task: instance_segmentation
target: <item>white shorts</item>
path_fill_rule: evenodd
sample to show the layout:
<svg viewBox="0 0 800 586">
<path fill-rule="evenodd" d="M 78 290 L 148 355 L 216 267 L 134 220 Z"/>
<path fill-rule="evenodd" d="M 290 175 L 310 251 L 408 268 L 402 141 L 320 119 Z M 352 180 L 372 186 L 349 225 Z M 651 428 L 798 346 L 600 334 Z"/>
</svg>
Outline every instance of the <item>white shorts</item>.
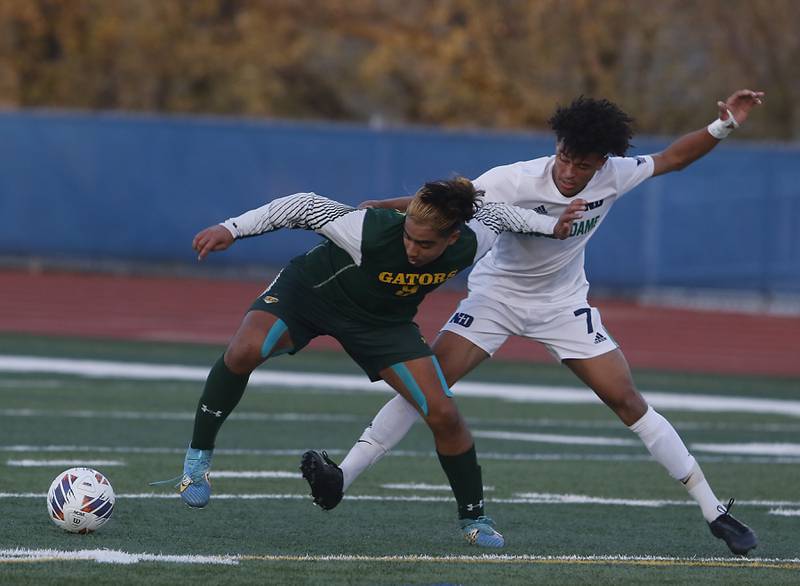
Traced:
<svg viewBox="0 0 800 586">
<path fill-rule="evenodd" d="M 602 324 L 599 310 L 586 303 L 552 309 L 513 307 L 481 295 L 472 294 L 463 299 L 455 312 L 441 330 L 453 332 L 467 339 L 492 356 L 510 336 L 520 336 L 542 343 L 558 360 L 593 358 L 619 347 Z"/>
</svg>

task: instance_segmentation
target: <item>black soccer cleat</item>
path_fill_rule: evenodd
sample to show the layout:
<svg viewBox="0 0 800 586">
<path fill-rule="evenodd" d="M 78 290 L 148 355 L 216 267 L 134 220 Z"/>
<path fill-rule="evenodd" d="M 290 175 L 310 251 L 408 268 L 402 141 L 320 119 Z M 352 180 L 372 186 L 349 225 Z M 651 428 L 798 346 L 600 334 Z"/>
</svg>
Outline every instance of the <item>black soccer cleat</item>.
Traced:
<svg viewBox="0 0 800 586">
<path fill-rule="evenodd" d="M 754 549 L 758 543 L 756 535 L 750 528 L 733 517 L 729 513 L 735 500 L 731 498 L 727 506 L 719 506 L 718 509 L 723 513 L 713 521 L 708 524 L 713 535 L 718 538 L 723 539 L 729 548 L 734 554 L 746 556 L 750 550 Z"/>
<path fill-rule="evenodd" d="M 303 477 L 310 486 L 314 504 L 325 510 L 330 510 L 336 507 L 343 498 L 343 473 L 337 464 L 330 459 L 325 451 L 308 450 L 303 454 L 300 468 Z"/>
</svg>

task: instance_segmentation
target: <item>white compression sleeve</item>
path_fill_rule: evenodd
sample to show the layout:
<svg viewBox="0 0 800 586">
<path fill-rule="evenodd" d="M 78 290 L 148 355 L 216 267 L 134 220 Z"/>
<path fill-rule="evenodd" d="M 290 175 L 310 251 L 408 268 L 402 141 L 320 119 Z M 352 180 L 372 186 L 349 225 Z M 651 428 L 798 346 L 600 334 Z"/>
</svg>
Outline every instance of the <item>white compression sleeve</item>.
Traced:
<svg viewBox="0 0 800 586">
<path fill-rule="evenodd" d="M 632 431 L 638 435 L 656 461 L 662 465 L 674 479 L 679 480 L 686 488 L 689 493 L 698 503 L 706 520 L 711 522 L 720 514 L 718 508 L 720 504 L 705 478 L 701 469 L 671 424 L 650 406 L 647 411 L 639 420 L 629 427 Z"/>
<path fill-rule="evenodd" d="M 347 490 L 354 480 L 369 467 L 379 460 L 399 442 L 408 432 L 414 423 L 419 418 L 419 414 L 415 407 L 399 395 L 391 400 L 381 409 L 339 466 L 343 473 L 343 492 Z"/>
<path fill-rule="evenodd" d="M 636 422 L 630 426 L 631 431 L 638 435 L 654 458 L 663 466 L 674 479 L 680 480 L 688 476 L 696 462 L 677 433 L 669 422 L 649 406 L 647 412 Z"/>
</svg>

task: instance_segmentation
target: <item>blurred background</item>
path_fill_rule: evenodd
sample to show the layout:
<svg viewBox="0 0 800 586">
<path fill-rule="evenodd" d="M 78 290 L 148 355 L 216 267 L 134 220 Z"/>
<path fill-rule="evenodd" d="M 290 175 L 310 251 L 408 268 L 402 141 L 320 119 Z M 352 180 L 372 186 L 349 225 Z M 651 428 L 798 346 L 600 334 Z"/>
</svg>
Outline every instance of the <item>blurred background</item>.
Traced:
<svg viewBox="0 0 800 586">
<path fill-rule="evenodd" d="M 800 78 L 796 65 L 800 60 L 800 4 L 792 0 L 665 0 L 655 3 L 626 0 L 534 0 L 528 1 L 428 0 L 0 0 L 0 218 L 0 267 L 17 277 L 51 271 L 248 278 L 263 276 L 313 244 L 314 235 L 286 231 L 250 241 L 199 266 L 189 245 L 197 230 L 285 194 L 310 190 L 350 203 L 411 193 L 425 180 L 461 174 L 472 178 L 493 166 L 552 154 L 554 143 L 545 123 L 555 107 L 581 94 L 612 99 L 636 119 L 638 131 L 631 154 L 657 152 L 681 134 L 704 126 L 715 117 L 716 103 L 741 87 L 766 91 L 767 99 L 742 128 L 705 158 L 683 171 L 648 181 L 621 200 L 587 249 L 587 272 L 594 294 L 649 303 L 800 316 Z"/>
<path fill-rule="evenodd" d="M 101 583 L 347 584 L 681 584 L 798 584 L 800 442 L 800 0 L 0 0 L 0 544 L 0 561 L 0 584 L 75 583 L 88 572 Z M 715 489 L 762 538 L 756 558 L 727 560 L 694 507 L 606 408 L 540 345 L 515 337 L 454 390 L 476 439 L 492 511 L 509 537 L 508 555 L 489 564 L 456 544 L 447 492 L 426 428 L 418 424 L 387 465 L 378 465 L 349 491 L 356 500 L 321 522 L 297 473 L 299 457 L 308 447 L 324 448 L 338 461 L 387 397 L 358 368 L 330 337 L 320 337 L 298 357 L 271 358 L 252 378 L 246 396 L 222 431 L 213 471 L 217 503 L 197 518 L 170 502 L 170 486 L 153 489 L 146 483 L 177 474 L 203 380 L 255 297 L 287 260 L 317 244 L 317 234 L 286 230 L 243 241 L 199 264 L 190 244 L 197 231 L 282 195 L 311 190 L 348 203 L 412 193 L 425 181 L 460 174 L 473 178 L 494 166 L 551 155 L 556 145 L 546 123 L 554 109 L 582 94 L 615 102 L 638 121 L 631 155 L 651 153 L 716 118 L 716 103 L 742 88 L 766 91 L 765 104 L 709 155 L 682 171 L 646 181 L 618 202 L 585 250 L 593 302 L 635 372 L 636 386 L 676 426 Z M 75 541 L 45 520 L 44 492 L 58 471 L 76 465 L 97 467 L 113 481 L 118 500 L 110 528 Z M 464 278 L 426 297 L 416 320 L 430 341 L 464 295 Z M 52 560 L 77 557 L 112 562 L 76 567 Z M 242 554 L 238 568 L 175 562 L 234 561 Z"/>
</svg>

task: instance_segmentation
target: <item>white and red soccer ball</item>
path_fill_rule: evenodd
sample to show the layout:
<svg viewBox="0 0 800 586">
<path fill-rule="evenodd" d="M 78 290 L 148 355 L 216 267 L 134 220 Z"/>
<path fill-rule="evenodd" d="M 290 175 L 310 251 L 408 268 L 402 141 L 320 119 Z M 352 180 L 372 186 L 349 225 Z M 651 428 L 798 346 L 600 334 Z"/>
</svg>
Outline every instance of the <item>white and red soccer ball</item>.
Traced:
<svg viewBox="0 0 800 586">
<path fill-rule="evenodd" d="M 84 467 L 69 468 L 57 476 L 50 486 L 47 497 L 47 505 L 50 518 L 56 525 L 69 532 L 76 533 L 90 533 L 102 527 L 112 515 L 115 499 L 113 488 L 105 476 L 93 469 Z"/>
</svg>

